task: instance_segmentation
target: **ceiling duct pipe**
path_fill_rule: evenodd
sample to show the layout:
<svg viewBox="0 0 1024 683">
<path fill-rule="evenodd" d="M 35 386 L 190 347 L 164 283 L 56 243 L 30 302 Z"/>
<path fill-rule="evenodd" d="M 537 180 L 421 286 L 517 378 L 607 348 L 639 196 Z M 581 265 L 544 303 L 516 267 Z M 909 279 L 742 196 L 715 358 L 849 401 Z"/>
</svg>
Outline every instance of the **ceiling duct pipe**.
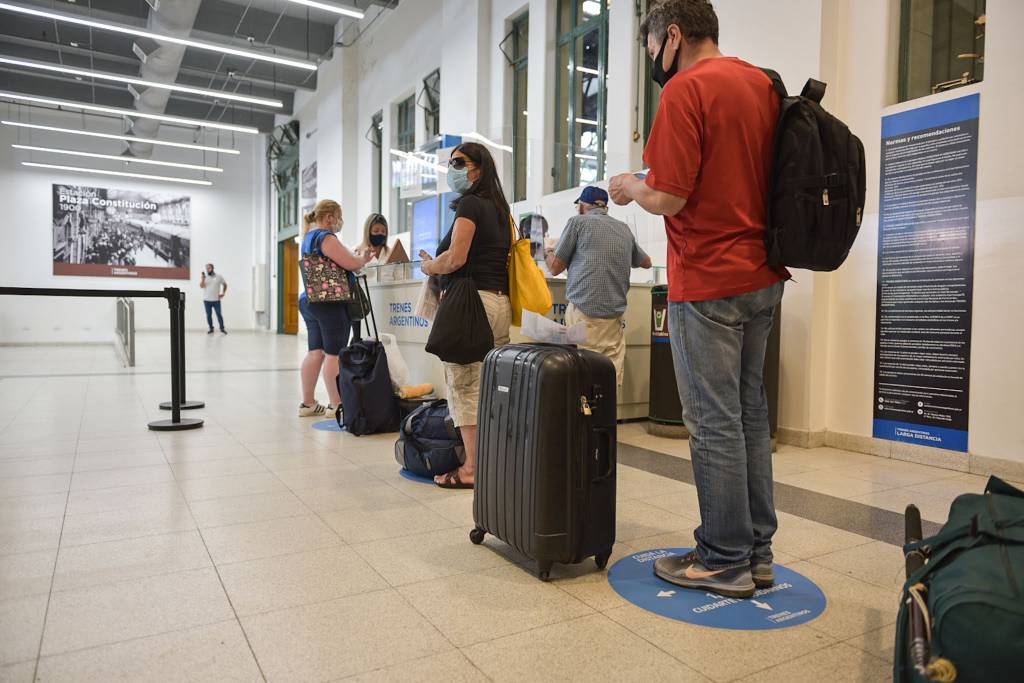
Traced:
<svg viewBox="0 0 1024 683">
<path fill-rule="evenodd" d="M 202 0 L 148 0 L 151 7 L 146 30 L 161 35 L 189 38 Z M 152 81 L 171 84 L 176 82 L 186 47 L 182 45 L 167 43 L 153 43 L 141 38 L 134 47 L 134 51 L 141 61 L 140 72 L 141 77 Z M 163 114 L 172 92 L 162 88 L 133 90 L 136 110 L 144 113 Z M 160 127 L 159 120 L 141 119 L 132 119 L 132 132 L 140 137 L 156 138 Z M 150 157 L 154 148 L 152 144 L 132 141 L 129 145 L 130 154 L 140 157 Z"/>
</svg>

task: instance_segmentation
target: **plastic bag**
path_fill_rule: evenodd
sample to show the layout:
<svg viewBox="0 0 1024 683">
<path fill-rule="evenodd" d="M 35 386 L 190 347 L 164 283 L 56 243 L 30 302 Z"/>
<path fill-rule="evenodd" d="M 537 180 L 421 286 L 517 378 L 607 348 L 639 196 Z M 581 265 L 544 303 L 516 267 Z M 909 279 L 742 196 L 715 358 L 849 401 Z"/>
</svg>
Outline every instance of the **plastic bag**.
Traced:
<svg viewBox="0 0 1024 683">
<path fill-rule="evenodd" d="M 385 333 L 379 335 L 380 341 L 384 348 L 388 363 L 392 384 L 397 393 L 400 387 L 411 384 L 410 372 L 398 345 L 397 339 L 393 334 Z"/>
<path fill-rule="evenodd" d="M 431 276 L 425 280 L 420 288 L 414 309 L 414 315 L 425 319 L 432 322 L 436 316 L 439 304 L 439 294 L 440 284 L 437 276 Z"/>
<path fill-rule="evenodd" d="M 542 343 L 573 344 L 584 344 L 587 339 L 587 328 L 586 323 L 578 323 L 570 327 L 558 323 L 531 311 L 523 311 L 521 333 L 526 337 Z"/>
</svg>

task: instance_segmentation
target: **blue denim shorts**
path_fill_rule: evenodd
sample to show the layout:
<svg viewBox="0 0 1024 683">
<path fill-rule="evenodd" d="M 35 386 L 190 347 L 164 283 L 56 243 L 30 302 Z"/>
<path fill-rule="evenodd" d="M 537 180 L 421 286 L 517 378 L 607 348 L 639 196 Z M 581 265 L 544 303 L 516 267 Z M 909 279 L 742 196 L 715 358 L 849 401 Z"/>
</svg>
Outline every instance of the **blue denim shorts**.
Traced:
<svg viewBox="0 0 1024 683">
<path fill-rule="evenodd" d="M 338 355 L 348 344 L 351 331 L 351 323 L 346 305 L 342 303 L 311 303 L 305 298 L 300 298 L 299 303 L 299 309 L 307 329 L 309 350 L 322 350 L 329 355 Z"/>
</svg>

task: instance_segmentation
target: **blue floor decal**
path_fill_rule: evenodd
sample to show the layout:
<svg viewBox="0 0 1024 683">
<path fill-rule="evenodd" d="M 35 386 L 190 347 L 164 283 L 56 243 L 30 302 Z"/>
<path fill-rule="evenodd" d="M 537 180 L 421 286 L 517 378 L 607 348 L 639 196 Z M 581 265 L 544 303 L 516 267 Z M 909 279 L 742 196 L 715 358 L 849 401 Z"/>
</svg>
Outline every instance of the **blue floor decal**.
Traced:
<svg viewBox="0 0 1024 683">
<path fill-rule="evenodd" d="M 436 485 L 432 478 L 423 477 L 404 468 L 400 468 L 400 474 L 402 477 L 415 482 Z"/>
<path fill-rule="evenodd" d="M 765 630 L 786 628 L 810 622 L 822 614 L 826 608 L 827 600 L 823 592 L 806 577 L 778 564 L 774 565 L 775 583 L 772 587 L 758 590 L 752 599 L 735 599 L 722 597 L 711 592 L 686 589 L 661 580 L 653 574 L 653 562 L 660 557 L 686 554 L 691 548 L 668 548 L 648 550 L 622 558 L 608 571 L 608 580 L 617 593 L 634 605 L 668 618 L 707 627 L 740 630 Z"/>
<path fill-rule="evenodd" d="M 346 431 L 341 426 L 340 428 L 335 419 L 329 419 L 316 422 L 313 424 L 313 428 L 321 431 L 340 432 Z"/>
</svg>

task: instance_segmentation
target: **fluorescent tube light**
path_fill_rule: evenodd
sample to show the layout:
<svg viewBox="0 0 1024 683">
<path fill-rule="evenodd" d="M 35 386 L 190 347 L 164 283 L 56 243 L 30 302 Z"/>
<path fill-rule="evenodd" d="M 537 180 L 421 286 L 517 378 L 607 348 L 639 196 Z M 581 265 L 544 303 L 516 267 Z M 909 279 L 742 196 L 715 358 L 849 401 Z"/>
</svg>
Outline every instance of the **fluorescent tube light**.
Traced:
<svg viewBox="0 0 1024 683">
<path fill-rule="evenodd" d="M 363 12 L 355 8 L 327 3 L 318 2 L 314 0 L 287 0 L 292 3 L 323 10 L 334 13 L 359 19 L 363 19 L 365 15 Z"/>
<path fill-rule="evenodd" d="M 0 63 L 77 76 L 89 77 L 105 80 L 193 94 L 216 99 L 242 102 L 276 108 L 283 108 L 283 102 L 277 100 L 180 85 L 175 83 L 163 83 L 88 69 L 81 69 L 71 68 L 60 65 L 29 61 L 0 56 Z"/>
<path fill-rule="evenodd" d="M 0 2 L 0 9 L 65 23 L 70 23 L 97 29 L 147 38 L 163 43 L 170 43 L 262 61 L 313 71 L 317 70 L 317 65 L 312 62 L 281 57 L 271 54 L 223 46 L 211 43 L 159 34 L 124 25 L 98 21 L 92 19 L 40 9 Z"/>
<path fill-rule="evenodd" d="M 19 122 L 0 120 L 0 125 L 19 127 L 100 138 L 121 140 L 129 142 L 137 142 L 156 145 L 236 155 L 241 153 L 237 150 L 196 144 L 172 142 L 127 135 L 110 134 Z"/>
<path fill-rule="evenodd" d="M 389 152 L 393 155 L 422 165 L 435 170 L 440 173 L 447 174 L 447 168 L 444 166 L 420 157 L 410 153 L 395 149 L 389 149 Z"/>
<path fill-rule="evenodd" d="M 59 100 L 0 91 L 0 98 L 29 102 L 61 107 L 66 107 L 86 111 L 92 111 L 136 118 L 147 118 L 185 126 L 209 128 L 257 135 L 259 130 L 253 127 L 233 125 L 194 119 L 147 113 L 128 109 L 108 107 L 65 100 Z"/>
<path fill-rule="evenodd" d="M 513 152 L 512 146 L 509 146 L 500 144 L 476 132 L 469 132 L 461 135 L 460 137 L 472 139 L 482 143 L 493 148 L 511 153 Z"/>
<path fill-rule="evenodd" d="M 140 178 L 144 179 L 188 184 L 208 186 L 212 185 L 211 181 L 152 175 L 128 172 L 110 171 L 97 169 L 30 162 L 21 162 L 22 166 L 77 172 L 124 177 Z"/>
<path fill-rule="evenodd" d="M 104 154 L 25 145 L 17 144 L 12 144 L 12 148 L 24 150 L 68 155 L 112 160 L 121 162 L 145 164 L 180 168 L 219 173 L 224 171 L 219 167 L 144 159 L 127 156 Z"/>
</svg>

